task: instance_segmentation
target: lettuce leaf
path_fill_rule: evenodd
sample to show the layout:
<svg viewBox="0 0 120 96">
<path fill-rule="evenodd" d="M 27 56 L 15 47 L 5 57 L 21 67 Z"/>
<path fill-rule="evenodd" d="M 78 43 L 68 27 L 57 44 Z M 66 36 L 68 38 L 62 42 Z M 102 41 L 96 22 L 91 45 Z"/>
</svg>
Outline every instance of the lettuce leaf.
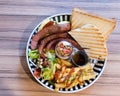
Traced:
<svg viewBox="0 0 120 96">
<path fill-rule="evenodd" d="M 49 63 L 50 63 L 50 66 L 45 68 L 42 68 L 42 78 L 43 76 L 45 80 L 50 80 L 54 78 L 54 75 L 56 70 L 56 66 L 55 65 L 57 61 L 55 57 L 55 53 L 54 50 L 51 50 L 49 51 L 45 54 L 47 58 Z"/>
<path fill-rule="evenodd" d="M 37 49 L 35 50 L 30 50 L 28 55 L 30 58 L 31 59 L 36 59 L 40 58 L 40 56 L 38 50 Z"/>
</svg>

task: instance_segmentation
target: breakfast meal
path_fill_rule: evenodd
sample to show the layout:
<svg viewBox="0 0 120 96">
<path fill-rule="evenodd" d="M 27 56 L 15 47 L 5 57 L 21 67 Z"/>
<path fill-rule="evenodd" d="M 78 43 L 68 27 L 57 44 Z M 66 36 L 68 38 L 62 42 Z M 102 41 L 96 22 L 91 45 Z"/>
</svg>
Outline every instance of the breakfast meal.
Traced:
<svg viewBox="0 0 120 96">
<path fill-rule="evenodd" d="M 42 22 L 38 29 L 38 33 L 37 31 L 31 38 L 30 45 L 30 49 L 28 53 L 28 55 L 31 61 L 35 64 L 34 75 L 37 79 L 41 78 L 45 80 L 54 86 L 56 91 L 58 91 L 62 88 L 65 88 L 65 90 L 69 90 L 69 89 L 78 85 L 82 86 L 83 85 L 85 84 L 85 81 L 95 79 L 98 75 L 94 72 L 91 60 L 96 60 L 105 61 L 108 54 L 107 49 L 106 42 L 109 36 L 114 29 L 116 24 L 116 20 L 114 19 L 109 19 L 91 14 L 82 10 L 78 8 L 74 8 L 71 15 L 70 22 L 64 22 L 66 21 L 60 22 L 55 22 L 54 20 L 48 19 Z"/>
</svg>

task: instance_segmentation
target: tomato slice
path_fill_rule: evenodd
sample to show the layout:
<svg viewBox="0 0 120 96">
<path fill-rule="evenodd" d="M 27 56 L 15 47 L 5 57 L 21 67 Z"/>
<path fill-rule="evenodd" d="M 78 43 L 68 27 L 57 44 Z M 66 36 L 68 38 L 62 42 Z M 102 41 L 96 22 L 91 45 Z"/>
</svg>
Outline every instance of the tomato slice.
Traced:
<svg viewBox="0 0 120 96">
<path fill-rule="evenodd" d="M 64 44 L 62 43 L 61 42 L 59 46 L 61 47 L 59 48 L 64 48 Z"/>
<path fill-rule="evenodd" d="M 55 72 L 54 77 L 57 79 L 59 77 L 60 71 L 56 71 L 58 72 Z"/>
<path fill-rule="evenodd" d="M 68 49 L 64 50 L 65 55 L 66 54 L 70 53 L 70 50 L 66 50 Z"/>
<path fill-rule="evenodd" d="M 34 71 L 34 76 L 38 78 L 40 77 L 40 73 L 41 73 L 39 69 L 38 71 L 37 67 Z"/>
</svg>

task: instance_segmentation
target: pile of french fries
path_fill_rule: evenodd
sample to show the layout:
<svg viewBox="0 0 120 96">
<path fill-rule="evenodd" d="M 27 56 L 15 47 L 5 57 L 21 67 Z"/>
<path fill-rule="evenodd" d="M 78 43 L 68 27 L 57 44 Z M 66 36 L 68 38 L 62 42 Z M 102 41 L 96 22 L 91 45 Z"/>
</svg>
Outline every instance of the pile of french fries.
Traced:
<svg viewBox="0 0 120 96">
<path fill-rule="evenodd" d="M 57 65 L 56 63 L 57 70 L 55 76 L 55 82 L 56 80 L 55 87 L 55 88 L 57 92 L 60 88 L 64 88 L 67 89 L 72 88 L 72 87 L 77 85 L 78 84 L 83 85 L 85 80 L 87 80 L 94 79 L 96 75 L 95 74 L 92 68 L 90 63 L 89 63 L 86 65 L 82 67 L 74 67 L 73 64 L 66 60 L 61 59 L 57 58 Z"/>
</svg>

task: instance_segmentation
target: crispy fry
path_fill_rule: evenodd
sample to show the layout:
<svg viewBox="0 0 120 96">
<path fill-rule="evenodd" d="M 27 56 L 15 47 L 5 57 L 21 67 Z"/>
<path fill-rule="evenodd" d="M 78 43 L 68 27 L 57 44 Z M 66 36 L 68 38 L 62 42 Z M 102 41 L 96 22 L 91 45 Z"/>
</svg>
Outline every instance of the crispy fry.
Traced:
<svg viewBox="0 0 120 96">
<path fill-rule="evenodd" d="M 65 88 L 65 84 L 63 83 L 56 83 L 55 86 L 55 90 L 58 91 L 59 91 L 60 88 Z"/>
<path fill-rule="evenodd" d="M 72 67 L 73 66 L 72 63 L 71 63 L 68 61 L 61 59 L 61 63 L 68 67 Z"/>
<path fill-rule="evenodd" d="M 61 66 L 72 67 L 73 66 L 72 63 L 71 63 L 68 61 L 63 59 L 57 58 L 57 63 L 61 65 Z"/>
<path fill-rule="evenodd" d="M 86 66 L 82 67 L 75 67 L 69 68 L 67 67 L 66 69 L 65 64 L 61 69 L 61 71 L 59 77 L 58 76 L 57 81 L 55 85 L 56 90 L 59 90 L 61 88 L 66 88 L 66 90 L 75 86 L 78 84 L 83 85 L 85 80 L 90 80 L 91 78 L 94 79 L 96 75 L 95 74 L 92 68 L 90 63 L 89 62 Z"/>
</svg>

